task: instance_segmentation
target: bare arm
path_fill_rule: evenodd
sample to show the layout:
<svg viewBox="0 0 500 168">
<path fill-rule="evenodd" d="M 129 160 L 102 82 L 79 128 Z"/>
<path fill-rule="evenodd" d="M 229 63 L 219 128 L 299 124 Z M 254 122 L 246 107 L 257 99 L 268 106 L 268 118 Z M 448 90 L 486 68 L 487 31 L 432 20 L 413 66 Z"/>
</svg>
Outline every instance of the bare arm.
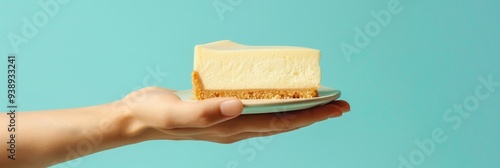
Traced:
<svg viewBox="0 0 500 168">
<path fill-rule="evenodd" d="M 175 140 L 202 140 L 220 143 L 230 143 L 257 136 L 267 136 L 293 130 L 333 117 L 341 116 L 343 112 L 349 111 L 349 104 L 344 101 L 337 101 L 315 108 L 285 113 L 279 115 L 273 114 L 245 115 L 240 116 L 243 107 L 240 100 L 232 98 L 218 98 L 194 102 L 182 102 L 171 90 L 155 87 L 149 87 L 132 93 L 118 101 L 101 105 L 81 108 L 32 112 L 22 112 L 16 114 L 15 147 L 15 160 L 7 158 L 10 153 L 8 150 L 10 137 L 6 131 L 0 132 L 0 167 L 44 167 L 97 152 L 125 145 L 132 144 L 148 140 L 160 139 Z M 4 116 L 0 120 L 0 125 L 8 125 L 10 119 Z"/>
</svg>

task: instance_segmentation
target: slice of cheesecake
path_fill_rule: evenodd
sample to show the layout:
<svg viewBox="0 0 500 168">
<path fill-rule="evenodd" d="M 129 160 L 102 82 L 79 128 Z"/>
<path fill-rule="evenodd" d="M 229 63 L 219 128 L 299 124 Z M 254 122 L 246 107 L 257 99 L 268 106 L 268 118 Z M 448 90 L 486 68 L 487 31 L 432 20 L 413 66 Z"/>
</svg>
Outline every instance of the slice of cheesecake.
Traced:
<svg viewBox="0 0 500 168">
<path fill-rule="evenodd" d="M 195 99 L 199 100 L 216 97 L 236 97 L 240 99 L 279 99 L 302 98 L 310 98 L 319 96 L 317 90 L 320 84 L 320 79 L 321 75 L 319 62 L 320 58 L 320 51 L 315 49 L 301 47 L 283 46 L 252 46 L 242 45 L 228 40 L 224 40 L 195 46 L 194 57 L 194 70 L 192 74 L 193 91 Z"/>
</svg>

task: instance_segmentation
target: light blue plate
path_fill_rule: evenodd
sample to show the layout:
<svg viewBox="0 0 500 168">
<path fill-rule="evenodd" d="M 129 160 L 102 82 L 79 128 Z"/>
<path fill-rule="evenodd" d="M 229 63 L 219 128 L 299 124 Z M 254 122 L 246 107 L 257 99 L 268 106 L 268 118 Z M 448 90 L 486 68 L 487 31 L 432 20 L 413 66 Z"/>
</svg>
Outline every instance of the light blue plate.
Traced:
<svg viewBox="0 0 500 168">
<path fill-rule="evenodd" d="M 311 108 L 316 106 L 323 105 L 339 98 L 341 94 L 340 90 L 330 88 L 324 86 L 320 86 L 318 90 L 319 96 L 314 98 L 292 99 L 269 99 L 247 100 L 241 100 L 244 105 L 243 114 L 250 114 L 269 113 L 289 111 Z M 184 90 L 175 92 L 175 94 L 185 101 L 196 101 L 191 99 L 193 97 L 192 90 Z"/>
</svg>

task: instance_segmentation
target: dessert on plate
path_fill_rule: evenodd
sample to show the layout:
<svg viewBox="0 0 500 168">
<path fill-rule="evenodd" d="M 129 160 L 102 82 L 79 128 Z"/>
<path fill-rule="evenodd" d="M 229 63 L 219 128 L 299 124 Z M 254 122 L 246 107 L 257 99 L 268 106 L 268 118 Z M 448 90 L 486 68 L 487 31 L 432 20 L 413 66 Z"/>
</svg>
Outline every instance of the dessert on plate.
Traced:
<svg viewBox="0 0 500 168">
<path fill-rule="evenodd" d="M 320 84 L 321 73 L 319 61 L 320 59 L 320 51 L 315 49 L 291 46 L 252 46 L 239 44 L 228 40 L 224 40 L 195 46 L 194 55 L 194 68 L 192 74 L 192 79 L 194 99 L 201 100 L 216 97 L 236 97 L 240 99 L 279 99 L 308 98 L 317 97 Z"/>
</svg>

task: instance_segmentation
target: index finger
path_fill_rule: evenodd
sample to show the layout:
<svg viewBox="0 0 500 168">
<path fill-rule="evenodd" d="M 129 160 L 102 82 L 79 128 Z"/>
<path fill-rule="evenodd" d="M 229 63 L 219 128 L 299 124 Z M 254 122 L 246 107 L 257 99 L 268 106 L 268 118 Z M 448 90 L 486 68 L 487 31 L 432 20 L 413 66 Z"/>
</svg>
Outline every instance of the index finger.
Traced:
<svg viewBox="0 0 500 168">
<path fill-rule="evenodd" d="M 294 111 L 277 113 L 257 114 L 242 115 L 230 120 L 221 123 L 214 126 L 215 127 L 220 127 L 231 128 L 233 133 L 252 132 L 260 132 L 283 131 L 295 129 L 309 125 L 314 123 L 320 121 L 333 117 L 341 116 L 343 112 L 348 111 L 350 108 L 349 103 L 342 101 L 334 101 L 325 105 L 312 108 Z"/>
</svg>

